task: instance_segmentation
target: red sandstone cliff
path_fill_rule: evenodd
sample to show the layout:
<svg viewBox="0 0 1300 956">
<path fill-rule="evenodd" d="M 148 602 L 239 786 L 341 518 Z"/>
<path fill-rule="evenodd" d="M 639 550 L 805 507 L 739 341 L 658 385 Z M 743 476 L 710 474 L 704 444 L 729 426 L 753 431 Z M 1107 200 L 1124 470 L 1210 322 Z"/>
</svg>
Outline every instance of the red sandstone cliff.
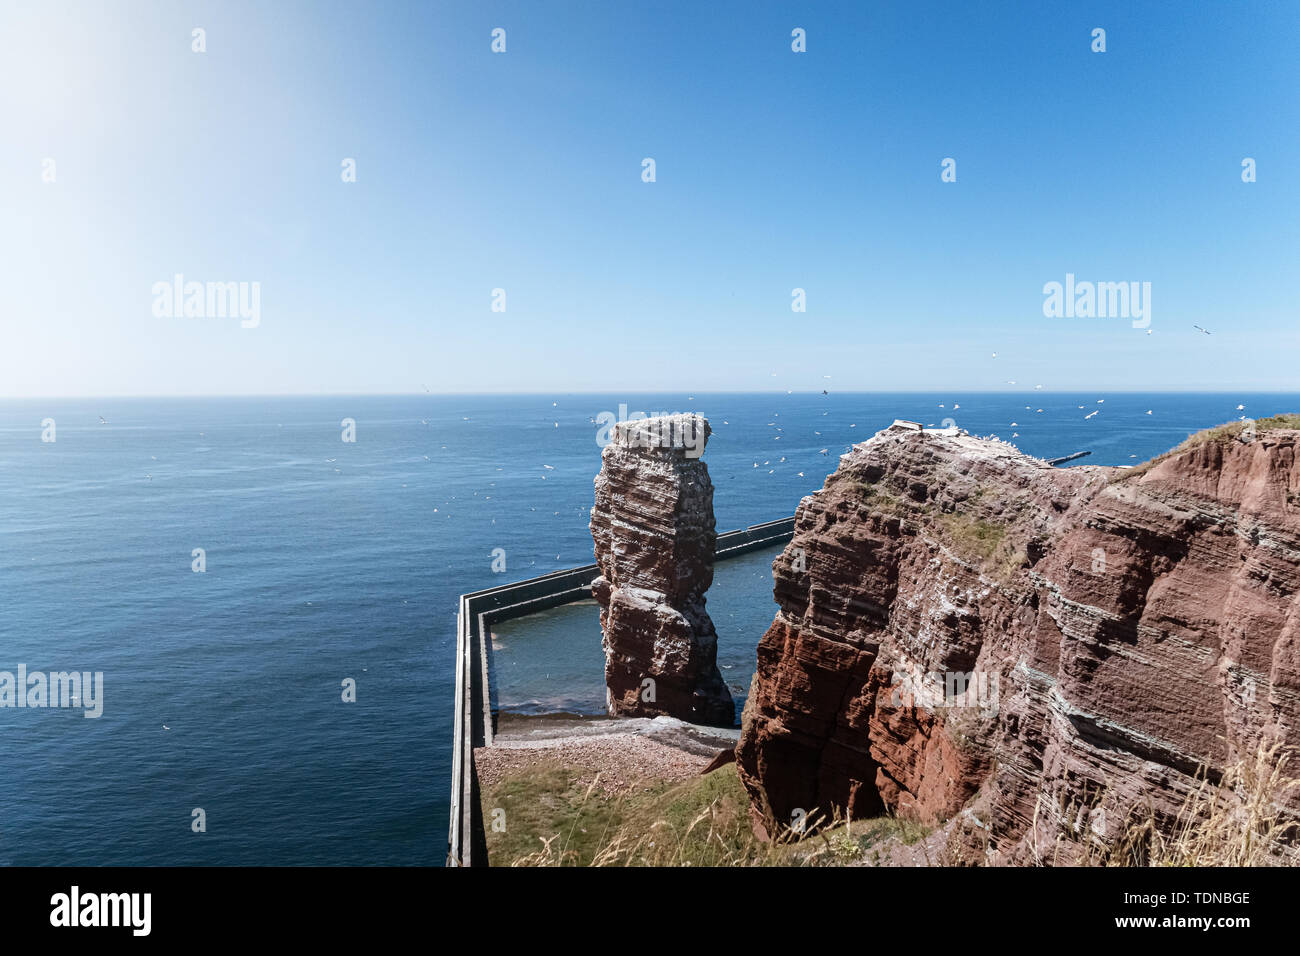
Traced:
<svg viewBox="0 0 1300 956">
<path fill-rule="evenodd" d="M 763 639 L 736 759 L 756 808 L 783 824 L 796 809 L 847 810 L 856 818 L 889 810 L 931 823 L 955 817 L 949 859 L 998 863 L 1039 862 L 1064 832 L 1112 843 L 1138 806 L 1164 820 L 1176 813 L 1201 763 L 1217 769 L 1272 739 L 1300 745 L 1300 466 L 1296 452 L 1300 431 L 1261 425 L 1257 434 L 1238 437 L 1233 428 L 1198 437 L 1141 469 L 1053 468 L 998 441 L 888 430 L 853 448 L 819 491 L 799 504 L 795 538 L 773 565 L 778 614 Z"/>
<path fill-rule="evenodd" d="M 648 717 L 666 715 L 697 723 L 731 727 L 735 720 L 734 703 L 716 665 L 716 633 L 705 607 L 705 593 L 712 582 L 716 538 L 712 486 L 702 454 L 711 429 L 701 416 L 681 415 L 618 423 L 602 455 L 602 469 L 595 479 L 595 500 L 590 524 L 600 576 L 592 585 L 599 604 L 606 661 L 607 704 L 610 715 Z"/>
</svg>

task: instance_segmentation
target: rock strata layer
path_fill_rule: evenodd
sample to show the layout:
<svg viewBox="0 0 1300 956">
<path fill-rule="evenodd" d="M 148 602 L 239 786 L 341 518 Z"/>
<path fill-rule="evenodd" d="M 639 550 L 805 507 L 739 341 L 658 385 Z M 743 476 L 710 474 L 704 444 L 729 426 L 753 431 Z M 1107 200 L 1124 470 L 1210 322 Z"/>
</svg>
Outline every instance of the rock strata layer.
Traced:
<svg viewBox="0 0 1300 956">
<path fill-rule="evenodd" d="M 1277 428 L 1239 436 L 1231 429 L 1197 437 L 1141 468 L 1051 467 L 999 441 L 892 428 L 851 449 L 819 492 L 800 502 L 794 539 L 773 564 L 777 616 L 761 641 L 736 761 L 757 813 L 769 829 L 788 822 L 797 811 L 873 815 L 886 810 L 932 824 L 957 817 L 948 845 L 950 862 L 1026 863 L 1075 862 L 1090 844 L 1114 845 L 1138 808 L 1165 823 L 1175 817 L 1202 765 L 1212 776 L 1268 741 L 1300 745 L 1300 430 Z"/>
<path fill-rule="evenodd" d="M 613 716 L 651 717 L 665 715 L 696 723 L 729 727 L 735 723 L 735 706 L 716 664 L 716 633 L 705 607 L 705 593 L 712 582 L 716 539 L 712 484 L 701 456 L 711 430 L 706 419 L 693 415 L 677 415 L 617 423 L 602 454 L 602 468 L 595 480 L 595 500 L 590 523 L 600 575 L 591 588 L 601 610 L 608 711 Z"/>
</svg>

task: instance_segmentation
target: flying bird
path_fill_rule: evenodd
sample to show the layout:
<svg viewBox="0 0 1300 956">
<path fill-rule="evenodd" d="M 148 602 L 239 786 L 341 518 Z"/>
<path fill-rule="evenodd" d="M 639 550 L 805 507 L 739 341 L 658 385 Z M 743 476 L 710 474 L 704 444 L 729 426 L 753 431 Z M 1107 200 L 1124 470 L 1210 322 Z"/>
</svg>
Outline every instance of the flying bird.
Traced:
<svg viewBox="0 0 1300 956">
<path fill-rule="evenodd" d="M 1194 324 L 1194 328 L 1203 333 L 1208 335 L 1212 334 L 1210 331 L 1198 325 Z"/>
</svg>

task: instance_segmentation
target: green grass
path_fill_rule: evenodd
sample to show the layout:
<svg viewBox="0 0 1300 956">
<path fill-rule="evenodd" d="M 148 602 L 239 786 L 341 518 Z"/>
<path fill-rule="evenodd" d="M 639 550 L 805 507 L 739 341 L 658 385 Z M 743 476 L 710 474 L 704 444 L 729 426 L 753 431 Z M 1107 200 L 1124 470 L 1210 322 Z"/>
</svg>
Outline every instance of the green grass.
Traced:
<svg viewBox="0 0 1300 956">
<path fill-rule="evenodd" d="M 979 569 L 982 575 L 999 584 L 1008 585 L 1014 581 L 1018 572 L 1028 563 L 1026 553 L 1016 545 L 1009 531 L 1011 521 L 996 522 L 957 512 L 940 514 L 935 522 L 941 536 L 956 555 Z"/>
<path fill-rule="evenodd" d="M 1006 526 L 961 513 L 954 512 L 938 515 L 937 522 L 953 550 L 962 557 L 982 565 L 991 560 L 997 552 L 1006 535 Z"/>
<path fill-rule="evenodd" d="M 552 761 L 509 776 L 484 792 L 482 802 L 491 865 L 572 866 L 823 866 L 875 862 L 893 840 L 911 844 L 933 832 L 920 824 L 884 817 L 844 824 L 841 820 L 801 839 L 788 834 L 774 842 L 760 841 L 753 832 L 749 815 L 750 802 L 733 763 L 704 776 L 674 782 L 650 781 L 624 795 L 608 796 L 597 788 L 579 783 L 578 772 Z M 505 831 L 492 829 L 493 809 L 505 809 Z"/>
<path fill-rule="evenodd" d="M 933 833 L 933 828 L 916 822 L 892 817 L 879 817 L 870 820 L 837 825 L 799 845 L 802 851 L 801 862 L 810 865 L 832 866 L 853 863 L 878 865 L 885 861 L 891 844 L 900 843 L 911 846 Z"/>
<path fill-rule="evenodd" d="M 896 517 L 904 518 L 918 510 L 918 505 L 897 494 L 882 482 L 869 482 L 856 475 L 851 475 L 849 479 L 853 484 L 859 502 L 872 510 Z"/>
<path fill-rule="evenodd" d="M 600 839 L 616 819 L 615 808 L 598 799 L 582 799 L 586 788 L 579 784 L 576 771 L 549 763 L 536 766 L 526 774 L 508 776 L 497 786 L 481 793 L 481 802 L 488 846 L 488 860 L 495 865 L 510 862 L 540 849 L 543 837 L 551 839 L 554 852 L 570 863 L 590 862 L 600 844 Z M 495 810 L 504 810 L 504 818 L 493 819 Z"/>
<path fill-rule="evenodd" d="M 749 799 L 732 764 L 705 776 L 674 782 L 648 781 L 626 794 L 611 796 L 579 782 L 577 772 L 553 762 L 508 777 L 482 795 L 490 862 L 494 865 L 729 865 L 758 856 L 748 816 Z M 492 830 L 492 810 L 505 809 L 505 832 Z"/>
<path fill-rule="evenodd" d="M 994 521 L 974 516 L 966 511 L 941 512 L 933 503 L 920 503 L 903 496 L 883 481 L 871 482 L 865 480 L 860 473 L 848 472 L 843 479 L 851 482 L 860 503 L 872 511 L 916 523 L 916 528 L 928 525 L 935 536 L 962 560 L 973 565 L 995 582 L 1006 584 L 1011 582 L 1027 560 L 1024 552 L 1015 546 L 1008 532 L 1015 519 Z M 974 488 L 964 503 L 965 508 L 978 508 L 990 490 L 981 485 Z M 1015 506 L 1018 514 L 1025 504 L 1021 502 Z"/>
</svg>

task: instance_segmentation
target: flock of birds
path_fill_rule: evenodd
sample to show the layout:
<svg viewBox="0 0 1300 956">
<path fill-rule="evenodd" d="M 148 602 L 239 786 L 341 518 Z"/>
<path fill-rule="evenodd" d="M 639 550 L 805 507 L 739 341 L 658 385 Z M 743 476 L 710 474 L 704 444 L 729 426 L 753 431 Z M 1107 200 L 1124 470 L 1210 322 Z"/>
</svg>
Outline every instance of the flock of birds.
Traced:
<svg viewBox="0 0 1300 956">
<path fill-rule="evenodd" d="M 785 437 L 785 426 L 777 421 L 780 416 L 780 412 L 772 412 L 773 420 L 766 423 L 768 427 L 775 429 L 772 440 L 779 441 Z M 958 412 L 961 408 L 960 403 L 954 402 L 949 410 L 946 403 L 939 403 L 938 408 L 945 411 Z M 540 476 L 541 480 L 546 480 L 548 476 L 545 472 L 555 472 L 555 466 L 545 463 L 540 466 L 543 472 Z M 1085 421 L 1094 419 L 1102 410 L 1099 406 L 1087 412 L 1083 417 Z M 752 464 L 753 469 L 773 465 L 773 460 L 769 458 L 760 463 L 755 459 Z M 1025 411 L 1031 411 L 1035 414 L 1044 414 L 1044 408 L 1025 405 Z M 830 452 L 830 446 L 826 445 L 818 449 L 817 454 L 827 456 Z M 782 455 L 776 460 L 775 465 L 787 464 L 788 456 Z M 1198 325 L 1194 325 L 1195 330 L 1210 336 L 1211 331 Z M 821 429 L 813 429 L 813 435 L 819 438 L 825 438 Z M 325 464 L 335 464 L 338 460 L 337 456 L 325 459 Z M 419 420 L 421 426 L 429 426 L 431 421 L 427 418 L 423 418 Z M 98 416 L 100 425 L 110 425 L 109 421 L 102 416 Z M 1100 406 L 1105 404 L 1106 398 L 1097 398 L 1095 405 Z M 1017 421 L 1012 421 L 1008 426 L 1014 429 L 1021 427 Z M 1238 412 L 1244 411 L 1246 405 L 1240 403 L 1235 407 Z M 1041 391 L 1045 387 L 1041 384 L 1035 384 L 1034 391 Z M 1016 380 L 1006 380 L 1006 384 L 1010 386 L 1017 386 Z M 558 419 L 552 421 L 552 428 L 559 429 L 559 422 Z M 1021 437 L 1019 431 L 1013 431 L 1011 435 L 1013 439 Z M 768 471 L 768 475 L 775 475 L 777 467 L 771 467 Z M 797 477 L 802 478 L 806 477 L 805 471 L 797 471 Z M 731 422 L 727 419 L 722 419 L 722 426 L 730 426 Z M 856 429 L 857 422 L 848 424 L 848 430 Z M 492 495 L 486 493 L 482 500 L 487 501 L 492 499 Z M 1149 416 L 1154 414 L 1154 409 L 1146 409 L 1145 414 Z M 830 390 L 823 388 L 820 393 L 827 396 Z M 471 420 L 469 416 L 462 416 L 462 422 L 467 422 Z M 168 731 L 172 729 L 164 723 L 161 730 Z M 436 514 L 441 512 L 438 507 L 433 507 L 432 512 Z M 425 461 L 431 461 L 430 456 L 426 454 L 422 456 Z M 558 408 L 558 401 L 552 401 L 552 408 Z M 997 359 L 999 353 L 993 352 L 990 358 Z M 824 409 L 821 414 L 824 418 L 830 412 Z M 559 562 L 563 556 L 556 554 L 554 559 Z M 1082 405 L 1077 405 L 1078 410 L 1083 410 L 1088 406 Z M 152 474 L 146 474 L 145 479 L 152 481 Z M 495 488 L 496 482 L 489 482 L 489 488 Z M 595 423 L 595 417 L 589 417 L 589 423 Z M 447 450 L 448 446 L 444 444 L 440 446 L 443 451 Z M 471 496 L 478 497 L 479 493 L 476 489 Z M 552 513 L 557 517 L 562 513 L 558 510 Z M 496 525 L 496 518 L 491 518 L 491 524 Z M 430 393 L 428 387 L 424 386 L 425 393 Z M 694 401 L 694 396 L 690 396 L 687 401 Z M 529 511 L 536 512 L 536 507 L 531 507 Z M 496 471 L 501 472 L 504 468 L 498 467 Z M 787 390 L 787 394 L 792 394 L 794 390 Z M 585 513 L 585 507 L 577 510 Z M 934 423 L 930 423 L 927 427 L 934 427 Z M 450 500 L 455 500 L 457 496 L 453 495 Z M 825 380 L 832 377 L 826 374 Z M 1151 334 L 1152 330 L 1148 329 L 1147 334 Z M 151 456 L 152 460 L 157 460 L 155 456 Z M 335 467 L 334 471 L 338 473 L 339 469 Z M 534 559 L 530 564 L 536 564 Z M 1134 459 L 1137 455 L 1130 455 Z M 778 374 L 773 372 L 773 377 Z M 202 432 L 199 437 L 204 437 Z M 851 442 L 848 447 L 852 446 Z"/>
<path fill-rule="evenodd" d="M 751 469 L 767 468 L 767 475 L 775 475 L 779 466 L 791 463 L 789 455 L 782 455 L 774 459 L 768 458 L 760 462 L 757 458 L 752 461 Z M 785 426 L 780 421 L 780 412 L 773 412 L 771 416 L 772 420 L 767 422 L 767 427 L 774 429 L 771 439 L 776 442 L 789 437 L 785 432 Z M 1083 414 L 1083 420 L 1088 421 L 1097 417 L 1101 412 L 1106 398 L 1097 398 L 1095 407 Z M 548 474 L 555 472 L 555 465 L 543 463 L 541 469 L 540 480 L 547 480 Z M 954 413 L 961 410 L 961 404 L 954 402 L 949 409 L 948 403 L 938 403 L 938 409 Z M 833 443 L 816 442 L 822 446 L 817 449 L 817 454 L 824 457 L 830 454 Z M 1011 439 L 1021 438 L 1021 433 L 1017 429 L 1023 427 L 1018 421 L 1011 421 L 1008 427 L 1014 430 L 1010 434 Z M 1025 404 L 1025 411 L 1037 415 L 1046 413 L 1044 408 Z M 827 437 L 821 429 L 813 429 L 813 436 L 823 440 Z M 1192 325 L 1195 330 L 1209 336 L 1211 331 L 1199 325 Z M 431 512 L 449 518 L 450 514 L 434 506 Z M 430 418 L 420 418 L 419 424 L 426 427 L 431 425 Z M 335 465 L 339 461 L 336 456 L 324 460 L 326 464 Z M 557 417 L 552 419 L 552 428 L 557 429 L 561 426 Z M 109 421 L 102 416 L 98 416 L 100 425 L 110 425 Z M 1006 379 L 1006 385 L 1015 387 L 1018 382 L 1014 379 Z M 803 479 L 807 477 L 806 471 L 799 471 L 795 473 L 798 478 Z M 848 424 L 847 429 L 851 431 L 858 427 L 856 421 Z M 483 494 L 480 500 L 489 501 L 494 497 L 490 494 Z M 1040 392 L 1044 389 L 1043 384 L 1035 384 L 1033 389 Z M 721 419 L 722 426 L 730 426 L 731 422 L 727 419 Z M 448 501 L 444 501 L 444 507 L 457 499 L 452 495 Z M 1235 408 L 1240 412 L 1244 411 L 1245 404 L 1238 404 Z M 821 388 L 821 395 L 829 395 L 829 388 Z M 471 494 L 475 499 L 480 497 L 480 491 L 476 490 Z M 489 489 L 495 489 L 497 482 L 488 482 Z M 1078 404 L 1077 409 L 1083 412 L 1088 406 Z M 1154 409 L 1146 409 L 1145 414 L 1149 416 L 1154 414 Z M 461 421 L 467 423 L 471 420 L 469 416 L 462 416 Z M 998 352 L 991 352 L 991 358 L 997 360 Z M 146 474 L 145 479 L 153 481 L 153 474 Z M 552 401 L 552 408 L 558 408 L 558 401 Z M 588 423 L 595 423 L 595 417 L 588 417 Z M 553 516 L 560 517 L 561 511 L 553 511 Z M 449 445 L 441 444 L 441 450 L 446 451 Z M 422 456 L 425 461 L 432 461 L 427 454 Z M 830 412 L 824 409 L 821 416 L 827 416 Z M 426 384 L 423 388 L 425 392 L 431 394 Z M 491 524 L 496 525 L 496 518 L 491 518 Z M 786 394 L 792 394 L 794 389 L 788 389 Z M 927 427 L 935 427 L 935 423 L 928 423 Z M 529 511 L 536 512 L 537 507 L 531 507 Z M 585 513 L 586 507 L 576 509 Z M 832 377 L 826 374 L 823 378 L 828 380 Z M 498 467 L 496 472 L 502 472 L 504 468 Z M 694 401 L 694 396 L 689 396 L 688 401 Z M 561 559 L 561 555 L 555 555 L 557 561 Z M 777 377 L 778 372 L 772 372 L 773 377 Z M 336 467 L 333 471 L 337 473 L 341 470 Z M 163 730 L 171 729 L 164 724 Z M 1151 334 L 1152 330 L 1146 329 L 1147 334 Z M 950 424 L 951 418 L 944 421 Z M 852 447 L 852 441 L 846 447 Z M 1129 458 L 1137 458 L 1135 454 Z"/>
<path fill-rule="evenodd" d="M 774 428 L 778 434 L 772 435 L 773 441 L 780 441 L 783 436 L 784 428 L 775 421 L 769 421 L 766 426 Z M 1100 407 L 1087 412 L 1083 417 L 1085 421 L 1093 419 L 1101 413 Z M 753 461 L 752 468 L 766 467 L 773 464 L 772 459 L 766 459 L 760 464 L 757 460 Z M 1035 414 L 1044 414 L 1044 408 L 1025 405 L 1025 411 L 1031 411 Z M 830 454 L 830 445 L 819 448 L 817 453 L 824 457 Z M 1211 331 L 1197 324 L 1193 324 L 1193 328 L 1206 335 L 1211 335 Z M 423 426 L 429 426 L 431 421 L 427 418 L 420 418 L 419 423 Z M 549 464 L 542 464 L 543 471 L 554 471 L 554 466 Z M 1022 427 L 1017 421 L 1011 421 L 1008 427 L 1014 429 Z M 961 409 L 961 404 L 953 403 L 950 411 L 955 412 Z M 782 456 L 777 460 L 776 465 L 787 463 L 787 456 Z M 1012 431 L 1010 438 L 1015 439 L 1021 437 L 1020 431 Z M 1009 378 L 1005 383 L 1009 386 L 1017 386 L 1017 381 Z M 324 460 L 328 464 L 337 464 L 338 458 L 329 458 Z M 103 416 L 99 416 L 99 424 L 104 425 L 110 424 Z M 939 403 L 937 408 L 948 411 L 947 403 Z M 1033 389 L 1038 392 L 1044 389 L 1043 384 L 1036 384 Z M 552 421 L 552 428 L 559 429 L 559 422 L 558 419 Z M 1105 398 L 1098 398 L 1095 403 L 1099 406 L 1105 403 Z M 814 436 L 823 437 L 822 430 L 814 430 Z M 421 385 L 426 394 L 432 394 L 427 385 Z M 1236 409 L 1241 412 L 1245 408 L 1244 404 L 1237 404 Z M 991 352 L 991 359 L 998 359 L 998 352 Z M 731 424 L 729 420 L 724 419 L 721 424 L 726 427 Z M 776 467 L 768 469 L 768 474 L 776 474 Z M 796 476 L 802 478 L 806 477 L 805 472 L 799 471 Z M 847 428 L 852 429 L 857 428 L 857 423 L 850 423 Z M 829 395 L 829 389 L 823 388 L 820 394 Z M 1144 412 L 1149 416 L 1154 414 L 1154 410 L 1149 409 Z M 470 422 L 469 416 L 462 416 L 462 422 Z M 593 417 L 589 417 L 588 422 L 594 424 L 597 420 Z M 1078 410 L 1083 410 L 1088 406 L 1082 405 L 1077 405 Z M 146 474 L 145 479 L 152 481 L 152 474 Z M 552 401 L 552 408 L 558 407 L 558 401 Z M 485 495 L 483 500 L 491 500 L 492 495 Z M 547 480 L 547 474 L 541 474 L 541 480 Z M 431 461 L 429 455 L 423 455 L 424 460 Z M 774 412 L 772 417 L 779 418 L 779 412 Z M 440 448 L 445 451 L 448 446 L 444 443 Z M 433 507 L 433 513 L 439 513 L 439 508 Z M 829 380 L 832 376 L 824 374 L 823 378 Z M 687 401 L 694 401 L 694 396 L 689 396 Z M 927 427 L 935 427 L 935 423 L 928 423 Z M 1151 334 L 1153 330 L 1147 328 L 1147 335 Z M 788 389 L 786 394 L 792 394 L 794 390 Z M 341 472 L 339 468 L 334 468 L 335 473 Z M 775 377 L 779 374 L 774 371 L 771 376 Z M 826 416 L 828 412 L 823 410 L 822 415 Z M 1136 458 L 1136 455 L 1130 455 L 1129 458 Z M 495 487 L 494 481 L 489 487 Z M 845 447 L 852 447 L 852 443 Z M 476 490 L 474 496 L 479 495 Z M 495 525 L 495 518 L 491 521 Z M 952 419 L 946 419 L 949 423 Z M 1240 418 L 1245 419 L 1243 414 Z M 559 515 L 558 510 L 555 515 Z"/>
</svg>

